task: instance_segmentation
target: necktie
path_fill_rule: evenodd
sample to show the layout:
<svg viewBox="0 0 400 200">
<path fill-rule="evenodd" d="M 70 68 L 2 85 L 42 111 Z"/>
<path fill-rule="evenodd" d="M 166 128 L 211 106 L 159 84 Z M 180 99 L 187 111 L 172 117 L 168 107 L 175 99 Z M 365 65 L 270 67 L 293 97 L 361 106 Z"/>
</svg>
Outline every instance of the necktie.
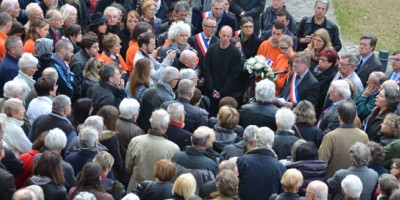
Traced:
<svg viewBox="0 0 400 200">
<path fill-rule="evenodd" d="M 59 36 L 58 33 L 54 33 L 55 39 L 57 42 L 59 40 Z"/>
<path fill-rule="evenodd" d="M 361 70 L 360 69 L 363 64 L 363 61 L 362 58 L 357 66 L 357 70 Z"/>
</svg>

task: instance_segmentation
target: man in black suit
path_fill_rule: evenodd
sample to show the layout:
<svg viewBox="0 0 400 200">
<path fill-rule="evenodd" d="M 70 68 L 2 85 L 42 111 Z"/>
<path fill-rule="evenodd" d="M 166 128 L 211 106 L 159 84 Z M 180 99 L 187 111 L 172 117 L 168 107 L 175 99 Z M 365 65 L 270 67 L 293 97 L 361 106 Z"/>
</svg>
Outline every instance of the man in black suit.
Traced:
<svg viewBox="0 0 400 200">
<path fill-rule="evenodd" d="M 389 80 L 393 80 L 397 82 L 398 84 L 400 81 L 400 50 L 398 50 L 394 52 L 392 58 L 392 71 L 388 73 L 387 72 L 387 76 Z"/>
<path fill-rule="evenodd" d="M 167 111 L 170 116 L 170 121 L 166 134 L 168 137 L 168 139 L 178 145 L 182 152 L 183 151 L 184 151 L 186 146 L 190 146 L 191 142 L 190 138 L 192 134 L 184 129 L 183 128 L 185 125 L 184 120 L 185 122 L 185 114 L 184 105 L 178 102 L 177 102 L 170 104 L 167 109 Z"/>
<path fill-rule="evenodd" d="M 383 68 L 381 63 L 377 57 L 374 54 L 375 46 L 376 48 L 377 39 L 374 35 L 370 35 L 366 34 L 362 36 L 361 35 L 359 49 L 360 57 L 357 65 L 356 72 L 360 79 L 364 87 L 366 87 L 368 78 L 372 71 L 383 71 Z"/>
<path fill-rule="evenodd" d="M 293 58 L 293 69 L 294 73 L 289 76 L 284 85 L 281 91 L 278 95 L 279 98 L 283 98 L 286 100 L 281 105 L 289 108 L 292 108 L 296 106 L 298 102 L 305 99 L 309 101 L 316 106 L 318 100 L 319 84 L 318 82 L 309 70 L 310 58 L 307 52 L 298 52 Z"/>
<path fill-rule="evenodd" d="M 49 33 L 47 37 L 48 38 L 53 40 L 53 44 L 55 45 L 62 37 L 63 35 L 61 29 L 63 25 L 63 20 L 60 11 L 59 11 L 55 9 L 51 9 L 53 10 L 49 10 L 45 16 L 45 19 L 49 21 Z"/>
<path fill-rule="evenodd" d="M 237 26 L 237 22 L 235 18 L 224 12 L 224 2 L 227 0 L 213 0 L 211 4 L 211 11 L 207 11 L 202 14 L 202 18 L 203 20 L 208 17 L 212 17 L 216 19 L 217 25 L 217 29 L 215 30 L 214 28 L 214 33 L 217 37 L 220 30 L 223 26 L 229 26 L 233 29 L 231 30 L 236 30 Z M 202 25 L 204 24 L 198 24 L 197 26 L 197 30 L 201 31 L 202 29 L 204 32 L 204 28 Z"/>
<path fill-rule="evenodd" d="M 203 67 L 203 63 L 208 49 L 212 44 L 220 42 L 219 41 L 219 40 L 215 35 L 214 37 L 214 33 L 217 27 L 216 19 L 211 17 L 207 17 L 202 21 L 203 32 L 202 32 L 190 37 L 188 40 L 188 44 L 195 49 L 198 53 L 199 63 L 197 64 L 201 67 Z"/>
</svg>

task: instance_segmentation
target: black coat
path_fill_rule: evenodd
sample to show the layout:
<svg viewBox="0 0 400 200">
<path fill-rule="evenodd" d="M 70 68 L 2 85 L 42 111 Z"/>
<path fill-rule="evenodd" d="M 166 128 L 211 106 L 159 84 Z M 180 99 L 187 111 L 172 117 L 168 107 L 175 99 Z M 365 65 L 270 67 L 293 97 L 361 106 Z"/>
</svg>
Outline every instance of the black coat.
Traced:
<svg viewBox="0 0 400 200">
<path fill-rule="evenodd" d="M 299 97 L 299 101 L 303 100 L 307 100 L 309 101 L 314 105 L 316 105 L 318 101 L 319 85 L 319 83 L 311 73 L 309 70 L 298 85 L 297 88 L 297 93 Z M 278 97 L 286 98 L 290 93 L 290 87 L 293 74 L 291 74 L 286 81 L 282 89 L 278 95 Z M 298 104 L 296 103 L 292 106 L 294 107 Z"/>
<path fill-rule="evenodd" d="M 250 16 L 253 18 L 254 22 L 254 32 L 257 36 L 259 34 L 261 23 L 261 18 L 260 16 L 263 11 L 265 7 L 266 0 L 235 0 L 237 1 L 233 1 L 229 9 L 236 17 L 238 21 L 241 20 L 239 16 L 241 12 L 245 11 L 245 16 Z"/>
<path fill-rule="evenodd" d="M 126 97 L 126 93 L 124 89 L 119 89 L 108 83 L 101 81 L 98 82 L 100 83 L 97 83 L 90 88 L 89 89 L 87 93 L 87 97 L 91 98 L 93 102 L 93 109 L 92 113 L 95 114 L 104 106 L 106 105 L 110 105 L 114 106 L 118 108 L 121 101 Z"/>
<path fill-rule="evenodd" d="M 299 190 L 299 194 L 304 196 L 306 192 L 306 188 L 309 183 L 315 180 L 319 180 L 320 181 L 325 182 L 326 180 L 327 167 L 328 165 L 326 161 L 318 160 L 302 160 L 291 163 L 290 165 L 286 166 L 287 169 L 294 168 L 298 170 L 302 173 L 303 177 L 303 183 L 300 189 Z"/>
<path fill-rule="evenodd" d="M 83 73 L 83 71 L 85 67 L 87 62 L 91 57 L 86 51 L 84 48 L 74 55 L 73 56 L 70 65 L 71 71 L 75 74 L 74 79 L 74 92 L 73 97 L 75 100 L 81 98 L 82 96 L 82 84 L 84 80 Z"/>
<path fill-rule="evenodd" d="M 247 200 L 265 200 L 269 198 L 272 194 L 281 192 L 281 185 L 280 183 L 282 176 L 286 169 L 276 158 L 274 154 L 271 150 L 260 148 L 257 149 L 253 149 L 249 151 L 244 155 L 237 160 L 237 164 L 239 175 L 239 193 L 240 199 Z"/>
<path fill-rule="evenodd" d="M 153 111 L 161 107 L 162 103 L 169 101 L 174 99 L 174 96 L 167 91 L 164 87 L 163 85 L 157 84 L 156 86 L 149 88 L 146 92 L 142 97 L 142 100 L 140 108 L 141 108 L 139 116 L 137 120 L 138 123 L 145 133 L 150 128 L 150 124 L 149 120 Z"/>
<path fill-rule="evenodd" d="M 316 106 L 317 120 L 322 111 L 323 111 L 323 107 L 325 100 L 325 98 L 328 98 L 327 95 L 330 85 L 333 79 L 338 71 L 338 68 L 335 66 L 333 66 L 328 69 L 318 74 L 315 74 L 314 72 L 315 77 L 319 83 L 319 92 L 318 101 Z"/>
<path fill-rule="evenodd" d="M 217 173 L 217 164 L 207 156 L 207 152 L 205 150 L 198 147 L 190 146 L 183 152 L 180 152 L 176 153 L 172 159 L 172 161 L 188 169 L 199 169 L 208 170 L 212 172 L 215 176 Z"/>
<path fill-rule="evenodd" d="M 356 69 L 356 72 L 360 79 L 364 87 L 364 89 L 367 85 L 367 81 L 370 74 L 374 71 L 379 71 L 383 72 L 383 68 L 381 63 L 378 58 L 374 55 L 372 55 L 360 68 Z"/>
<path fill-rule="evenodd" d="M 207 117 L 200 109 L 190 104 L 190 102 L 187 98 L 178 97 L 176 101 L 175 100 L 171 101 L 164 102 L 160 107 L 166 110 L 170 104 L 179 102 L 179 103 L 183 104 L 184 108 L 185 113 L 186 111 L 185 118 L 185 124 L 184 129 L 189 132 L 193 133 L 198 127 L 207 125 L 208 118 Z"/>
<path fill-rule="evenodd" d="M 278 156 L 278 160 L 285 159 L 289 156 L 291 156 L 291 150 L 293 145 L 299 138 L 295 136 L 291 133 L 286 131 L 277 131 L 275 135 L 273 147 L 273 149 L 277 155 Z"/>
<path fill-rule="evenodd" d="M 264 126 L 268 127 L 274 131 L 276 131 L 275 115 L 278 109 L 278 108 L 270 103 L 257 102 L 253 102 L 242 106 L 240 110 L 240 117 L 239 124 L 244 128 L 245 128 L 249 125 L 255 125 L 260 127 Z"/>
<path fill-rule="evenodd" d="M 321 129 L 318 128 L 306 123 L 297 123 L 293 126 L 292 130 L 294 131 L 294 135 L 299 138 L 308 141 L 314 142 L 317 148 L 318 149 L 322 141 L 323 136 L 322 133 Z M 296 125 L 297 129 L 295 127 Z M 300 131 L 300 135 L 299 133 Z"/>
<path fill-rule="evenodd" d="M 186 146 L 190 146 L 191 145 L 191 141 L 190 139 L 192 135 L 191 133 L 185 130 L 184 129 L 172 124 L 171 123 L 168 127 L 166 134 L 168 139 L 178 145 L 182 152 L 183 151 L 184 151 Z"/>
<path fill-rule="evenodd" d="M 43 193 L 46 200 L 49 199 L 63 200 L 67 200 L 67 192 L 65 187 L 58 187 L 54 182 L 50 182 L 45 184 L 40 184 L 33 181 L 32 182 L 32 178 L 28 180 L 28 186 L 31 185 L 38 185 L 43 189 Z"/>
<path fill-rule="evenodd" d="M 1 187 L 0 194 L 0 199 L 5 200 L 11 200 L 12 196 L 16 189 L 14 183 L 14 178 L 12 174 L 11 175 L 1 163 L 0 165 L 0 183 Z"/>
<path fill-rule="evenodd" d="M 131 39 L 130 36 L 130 32 L 126 27 L 124 28 L 118 32 L 118 35 L 121 40 L 121 45 L 120 54 L 124 60 L 125 58 L 126 60 L 126 53 L 129 47 L 129 43 Z"/>
<path fill-rule="evenodd" d="M 200 47 L 201 45 L 197 39 L 196 40 L 196 35 L 195 35 L 188 38 L 188 44 L 199 53 L 197 53 L 198 55 L 199 61 L 198 66 L 202 67 L 201 68 L 201 70 L 203 66 L 204 68 L 204 64 L 205 56 L 202 52 Z M 218 43 L 219 41 L 219 39 L 217 37 L 213 36 L 210 40 L 209 47 L 213 44 Z"/>
<path fill-rule="evenodd" d="M 17 176 L 22 172 L 23 167 L 23 163 L 19 160 L 11 150 L 5 147 L 4 149 L 5 153 L 5 157 L 2 159 L 1 160 L 1 164 L 4 165 L 6 170 L 16 177 Z"/>
<path fill-rule="evenodd" d="M 152 181 L 144 181 L 138 185 L 136 189 L 134 189 L 133 193 L 134 193 L 142 200 L 149 200 L 164 199 L 168 199 L 172 198 L 172 193 L 171 193 L 173 185 L 174 184 L 168 183 L 160 183 Z"/>
<path fill-rule="evenodd" d="M 394 111 L 387 110 L 385 111 L 380 115 L 378 115 L 379 113 L 379 109 L 375 109 L 377 110 L 373 110 L 371 114 L 364 120 L 364 127 L 365 131 L 367 134 L 369 139 L 379 143 L 381 135 L 378 134 L 379 130 L 380 132 L 381 124 L 382 124 L 385 117 L 387 115 L 394 112 Z"/>
</svg>

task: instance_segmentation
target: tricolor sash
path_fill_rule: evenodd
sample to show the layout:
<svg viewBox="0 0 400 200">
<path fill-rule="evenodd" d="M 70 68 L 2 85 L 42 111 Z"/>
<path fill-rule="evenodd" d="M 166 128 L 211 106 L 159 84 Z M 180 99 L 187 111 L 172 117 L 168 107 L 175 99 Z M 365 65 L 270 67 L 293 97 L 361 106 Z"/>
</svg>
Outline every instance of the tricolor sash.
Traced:
<svg viewBox="0 0 400 200">
<path fill-rule="evenodd" d="M 297 103 L 298 101 L 298 97 L 296 84 L 297 74 L 295 71 L 292 76 L 292 78 L 290 86 L 290 102 L 293 103 Z"/>
<path fill-rule="evenodd" d="M 209 45 L 204 35 L 204 32 L 200 33 L 195 36 L 197 42 L 204 57 L 206 56 L 206 53 L 208 49 Z"/>
<path fill-rule="evenodd" d="M 239 38 L 239 36 L 241 32 L 241 30 L 237 30 L 236 32 L 235 30 L 234 36 L 235 38 Z"/>
<path fill-rule="evenodd" d="M 202 15 L 202 19 L 204 19 L 208 17 L 212 17 L 213 16 L 211 11 L 206 11 L 208 12 L 203 12 Z"/>
</svg>

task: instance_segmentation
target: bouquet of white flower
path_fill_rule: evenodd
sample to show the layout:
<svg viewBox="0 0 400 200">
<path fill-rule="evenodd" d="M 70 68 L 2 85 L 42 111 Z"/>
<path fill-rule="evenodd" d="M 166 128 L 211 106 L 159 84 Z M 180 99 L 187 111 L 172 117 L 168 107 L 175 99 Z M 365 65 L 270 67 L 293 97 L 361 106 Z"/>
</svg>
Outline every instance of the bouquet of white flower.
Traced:
<svg viewBox="0 0 400 200">
<path fill-rule="evenodd" d="M 261 55 L 257 55 L 257 56 L 247 59 L 245 63 L 244 64 L 244 69 L 246 69 L 247 70 L 249 74 L 255 74 L 255 76 L 260 77 L 263 79 L 267 78 L 270 80 L 274 81 L 275 79 L 274 71 L 272 67 L 272 60 L 268 59 Z"/>
</svg>

